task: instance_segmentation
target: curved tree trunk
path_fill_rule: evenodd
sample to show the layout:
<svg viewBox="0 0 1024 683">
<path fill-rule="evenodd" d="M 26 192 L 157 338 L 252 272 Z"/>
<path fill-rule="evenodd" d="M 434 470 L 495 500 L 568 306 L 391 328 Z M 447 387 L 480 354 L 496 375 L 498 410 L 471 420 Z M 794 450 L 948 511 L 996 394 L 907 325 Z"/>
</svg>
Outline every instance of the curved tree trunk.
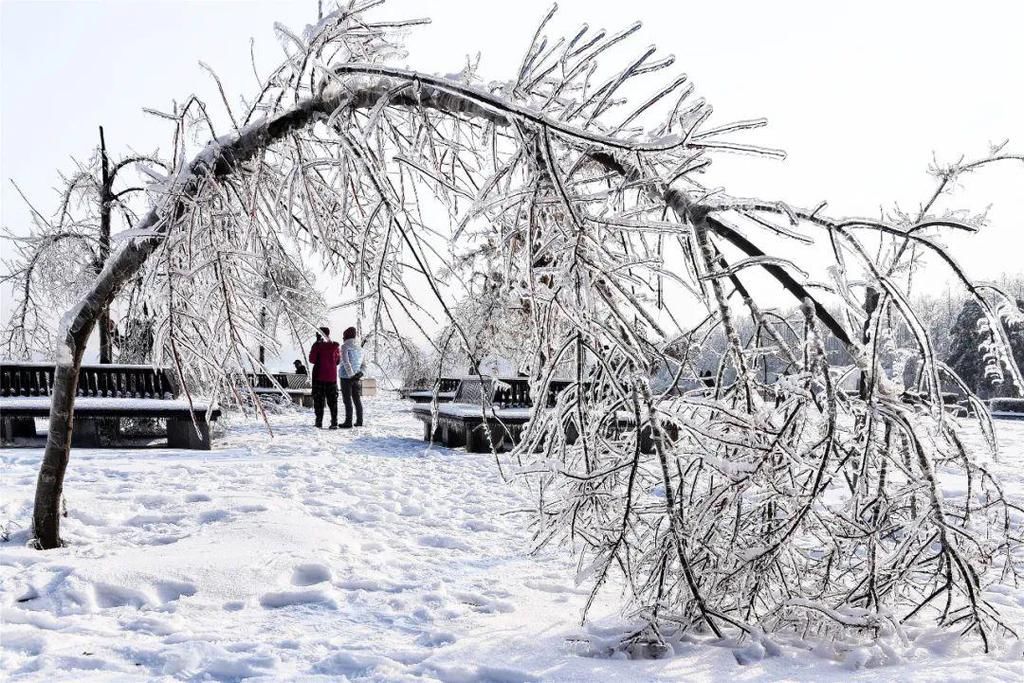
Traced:
<svg viewBox="0 0 1024 683">
<path fill-rule="evenodd" d="M 236 166 L 288 134 L 330 115 L 340 107 L 373 108 L 385 97 L 392 106 L 424 107 L 450 113 L 482 118 L 504 127 L 518 120 L 551 128 L 585 143 L 587 134 L 574 133 L 572 127 L 464 84 L 402 69 L 370 65 L 348 64 L 335 70 L 339 77 L 346 80 L 347 88 L 329 87 L 319 97 L 301 101 L 294 108 L 271 119 L 250 124 L 231 137 L 209 143 L 179 175 L 180 182 L 166 202 L 152 208 L 132 230 L 152 233 L 154 237 L 133 239 L 105 264 L 88 294 L 70 314 L 65 339 L 68 354 L 59 364 L 55 375 L 48 437 L 37 486 L 33 524 L 38 547 L 46 549 L 60 546 L 59 515 L 64 476 L 69 459 L 75 394 L 86 340 L 116 294 L 138 273 L 174 224 L 186 213 L 188 202 L 197 196 L 207 181 L 231 174 Z M 765 269 L 800 299 L 812 297 L 818 314 L 839 338 L 848 341 L 844 331 L 820 304 L 781 268 L 769 265 Z M 722 223 L 701 215 L 695 218 L 706 221 L 710 229 L 751 255 L 764 253 Z M 660 188 L 661 199 L 681 216 L 693 221 L 700 208 L 691 206 L 682 194 L 671 188 Z M 637 173 L 597 146 L 588 155 L 595 161 L 624 176 Z M 630 144 L 597 135 L 600 143 L 621 148 Z"/>
<path fill-rule="evenodd" d="M 79 370 L 87 341 L 95 324 L 95 318 L 74 335 L 75 351 L 71 364 L 58 364 L 55 372 L 49 419 L 49 430 L 43 462 L 40 468 L 35 495 L 33 523 L 37 548 L 44 549 L 59 547 L 62 543 L 59 534 L 59 519 L 64 477 L 70 453 L 70 445 L 73 423 L 73 409 L 79 374 Z"/>
</svg>

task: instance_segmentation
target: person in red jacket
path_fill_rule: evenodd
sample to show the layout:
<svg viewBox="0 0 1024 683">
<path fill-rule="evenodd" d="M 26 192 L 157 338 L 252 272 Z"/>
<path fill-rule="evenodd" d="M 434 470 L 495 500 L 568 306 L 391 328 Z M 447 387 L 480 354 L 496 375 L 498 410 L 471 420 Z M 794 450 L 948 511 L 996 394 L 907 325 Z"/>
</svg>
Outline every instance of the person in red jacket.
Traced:
<svg viewBox="0 0 1024 683">
<path fill-rule="evenodd" d="M 331 418 L 330 429 L 337 429 L 338 397 L 338 365 L 340 361 L 340 348 L 338 343 L 331 340 L 329 327 L 321 327 L 316 342 L 312 345 L 309 355 L 309 361 L 312 365 L 312 393 L 314 402 L 315 424 L 316 428 L 323 428 L 324 404 L 329 408 Z"/>
</svg>

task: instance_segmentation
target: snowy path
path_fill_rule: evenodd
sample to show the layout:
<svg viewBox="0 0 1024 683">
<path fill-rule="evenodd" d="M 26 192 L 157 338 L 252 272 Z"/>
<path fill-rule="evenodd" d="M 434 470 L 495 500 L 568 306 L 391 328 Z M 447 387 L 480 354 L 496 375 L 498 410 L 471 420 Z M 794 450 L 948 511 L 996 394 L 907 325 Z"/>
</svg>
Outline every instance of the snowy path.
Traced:
<svg viewBox="0 0 1024 683">
<path fill-rule="evenodd" d="M 515 511 L 528 505 L 521 491 L 501 483 L 492 456 L 426 447 L 405 403 L 384 398 L 367 400 L 372 428 L 322 433 L 307 426 L 310 416 L 293 412 L 273 417 L 274 440 L 257 423 L 233 424 L 210 453 L 155 450 L 75 450 L 67 483 L 69 514 L 63 532 L 71 547 L 42 554 L 23 547 L 27 532 L 14 527 L 11 541 L 0 545 L 0 603 L 4 609 L 0 669 L 17 679 L 159 680 L 215 678 L 421 680 L 461 681 L 719 679 L 862 680 L 1012 680 L 1024 672 L 1006 652 L 949 659 L 923 651 L 903 664 L 853 673 L 832 659 L 796 651 L 741 667 L 728 648 L 681 644 L 670 660 L 623 661 L 582 655 L 616 639 L 626 626 L 612 614 L 583 629 L 577 624 L 586 587 L 574 587 L 572 559 L 557 553 L 529 557 L 529 540 Z M 36 449 L 0 450 L 3 472 L 0 522 L 28 523 L 40 451 Z M 1024 492 L 1024 425 L 1013 432 L 1013 487 Z"/>
</svg>

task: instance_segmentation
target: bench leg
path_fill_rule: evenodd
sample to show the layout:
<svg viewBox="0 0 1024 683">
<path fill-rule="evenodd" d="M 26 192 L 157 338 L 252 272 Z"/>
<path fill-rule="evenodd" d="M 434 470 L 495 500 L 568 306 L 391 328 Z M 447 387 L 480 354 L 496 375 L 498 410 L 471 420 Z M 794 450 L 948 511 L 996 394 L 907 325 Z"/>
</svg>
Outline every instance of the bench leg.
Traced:
<svg viewBox="0 0 1024 683">
<path fill-rule="evenodd" d="M 655 446 L 653 436 L 649 426 L 643 426 L 637 437 L 640 443 L 640 451 L 645 454 L 651 454 L 655 452 Z"/>
<path fill-rule="evenodd" d="M 105 445 L 117 443 L 120 437 L 120 418 L 116 417 L 107 417 L 103 418 L 95 418 L 94 420 L 99 437 L 100 442 Z"/>
<path fill-rule="evenodd" d="M 467 425 L 465 432 L 465 441 L 466 451 L 472 453 L 487 453 L 491 452 L 490 442 L 487 435 L 486 428 L 482 423 L 471 427 Z M 497 438 L 496 432 L 492 428 L 492 438 Z"/>
<path fill-rule="evenodd" d="M 30 417 L 12 417 L 2 419 L 2 434 L 4 440 L 10 440 L 16 438 L 33 437 L 37 435 L 34 418 Z"/>
<path fill-rule="evenodd" d="M 307 408 L 313 407 L 313 400 L 311 395 L 305 394 L 292 394 L 290 397 L 292 403 L 300 407 Z"/>
<path fill-rule="evenodd" d="M 197 418 L 195 425 L 190 418 L 182 419 L 168 418 L 167 423 L 168 446 L 172 448 L 199 450 L 211 450 L 211 444 L 209 424 L 202 418 Z M 195 427 L 199 429 L 198 434 Z"/>
<path fill-rule="evenodd" d="M 461 420 L 443 420 L 441 424 L 442 440 L 445 445 L 450 448 L 461 448 L 467 444 L 471 427 Z"/>
<path fill-rule="evenodd" d="M 579 437 L 579 430 L 575 420 L 574 419 L 565 424 L 563 429 L 564 437 L 568 445 L 573 445 Z"/>
<path fill-rule="evenodd" d="M 91 418 L 76 418 L 73 418 L 71 445 L 74 447 L 85 448 L 98 448 L 103 447 L 98 420 Z"/>
<path fill-rule="evenodd" d="M 515 447 L 521 440 L 524 431 L 523 424 L 513 423 L 507 423 L 506 428 L 508 433 L 506 438 L 510 443 L 510 449 Z"/>
<path fill-rule="evenodd" d="M 426 442 L 438 442 L 445 443 L 444 432 L 440 423 L 432 431 L 432 425 L 430 420 L 425 420 L 423 424 L 423 440 Z"/>
<path fill-rule="evenodd" d="M 640 441 L 640 449 L 643 454 L 651 454 L 656 452 L 655 442 L 652 427 L 648 424 L 642 428 L 638 437 Z M 668 448 L 678 440 L 678 428 L 676 425 L 662 426 L 662 444 L 664 448 Z"/>
</svg>

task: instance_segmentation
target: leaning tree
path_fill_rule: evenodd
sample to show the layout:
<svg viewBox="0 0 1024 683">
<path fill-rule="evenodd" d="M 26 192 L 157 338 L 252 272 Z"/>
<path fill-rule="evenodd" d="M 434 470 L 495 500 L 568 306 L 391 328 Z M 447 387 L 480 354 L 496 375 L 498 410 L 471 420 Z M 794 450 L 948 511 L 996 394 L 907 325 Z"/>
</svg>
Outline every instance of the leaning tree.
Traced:
<svg viewBox="0 0 1024 683">
<path fill-rule="evenodd" d="M 245 351 L 237 314 L 246 303 L 235 282 L 256 247 L 291 241 L 315 252 L 353 290 L 367 329 L 407 329 L 436 313 L 467 352 L 474 344 L 452 304 L 479 293 L 465 270 L 469 252 L 490 253 L 486 273 L 501 276 L 502 298 L 523 310 L 533 396 L 545 396 L 552 378 L 571 380 L 554 405 L 536 405 L 519 446 L 497 463 L 529 486 L 537 504 L 532 526 L 537 544 L 567 540 L 579 557 L 579 574 L 597 593 L 609 583 L 620 586 L 629 610 L 645 624 L 633 640 L 657 643 L 678 630 L 753 636 L 768 630 L 838 637 L 845 632 L 903 634 L 905 624 L 924 619 L 983 640 L 1011 628 L 983 593 L 989 583 L 1012 576 L 1021 515 L 942 409 L 941 385 L 956 377 L 936 359 L 907 298 L 899 269 L 926 252 L 940 258 L 993 322 L 1004 294 L 996 287 L 973 283 L 934 237 L 943 230 L 974 230 L 975 226 L 925 209 L 912 222 L 831 218 L 821 206 L 806 210 L 777 201 L 735 198 L 701 181 L 714 154 L 735 152 L 779 157 L 781 153 L 727 138 L 765 123 L 760 119 L 711 126 L 711 108 L 653 47 L 628 51 L 639 24 L 614 34 L 583 27 L 562 39 L 545 36 L 549 12 L 508 81 L 483 81 L 474 64 L 445 77 L 400 68 L 400 34 L 417 22 L 374 19 L 371 1 L 344 6 L 298 35 L 279 27 L 287 57 L 236 112 L 224 96 L 231 127 L 218 130 L 203 106 L 170 115 L 181 124 L 202 127 L 212 140 L 187 162 L 182 154 L 133 232 L 68 316 L 33 515 L 36 539 L 42 549 L 59 546 L 59 502 L 68 462 L 75 390 L 84 344 L 104 307 L 144 267 L 170 278 L 168 331 L 177 365 L 208 368 L 207 383 Z M 902 378 L 888 376 L 878 357 L 892 325 L 908 325 L 924 362 L 918 381 L 924 405 L 901 403 Z M 674 368 L 677 378 L 696 375 L 693 350 L 718 329 L 726 341 L 714 388 L 652 393 L 647 379 L 654 368 Z M 855 359 L 856 391 L 830 366 L 823 345 L 838 339 Z M 758 271 L 795 299 L 801 313 L 795 322 L 771 310 L 772 295 Z M 824 261 L 831 282 L 814 286 L 800 266 Z M 966 494 L 943 496 L 939 476 L 961 476 Z M 1024 383 L 1008 354 L 999 370 L 1018 388 Z M 759 371 L 768 358 L 784 369 L 769 378 Z M 739 319 L 748 317 L 757 334 L 741 338 Z M 992 344 L 1006 345 L 1002 325 L 992 324 Z M 982 430 L 991 437 L 983 406 L 978 408 Z"/>
</svg>

